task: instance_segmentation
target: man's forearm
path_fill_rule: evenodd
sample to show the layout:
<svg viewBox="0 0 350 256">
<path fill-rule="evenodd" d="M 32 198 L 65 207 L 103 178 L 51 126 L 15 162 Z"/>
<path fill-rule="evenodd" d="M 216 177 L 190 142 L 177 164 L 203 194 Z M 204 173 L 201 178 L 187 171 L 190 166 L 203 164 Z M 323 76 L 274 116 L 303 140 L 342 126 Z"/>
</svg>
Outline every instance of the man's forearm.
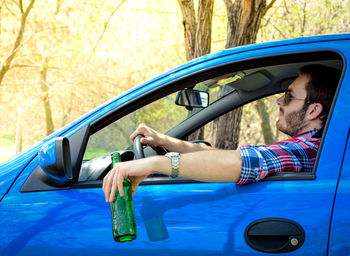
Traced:
<svg viewBox="0 0 350 256">
<path fill-rule="evenodd" d="M 236 182 L 240 179 L 242 159 L 240 151 L 234 150 L 208 150 L 181 154 L 179 165 L 179 176 L 196 180 L 208 182 Z M 168 175 L 171 175 L 172 169 L 171 160 L 165 156 L 152 156 L 154 157 L 145 158 L 133 161 L 128 161 L 119 163 L 104 177 L 103 184 L 103 188 L 105 195 L 106 202 L 113 202 L 117 188 L 120 192 L 120 195 L 123 196 L 123 182 L 125 178 L 130 178 L 133 195 L 136 191 L 138 186 L 144 178 L 153 173 L 160 173 Z"/>
<path fill-rule="evenodd" d="M 162 146 L 168 150 L 169 151 L 182 153 L 186 153 L 199 151 L 214 150 L 215 148 L 207 146 L 208 145 L 201 145 L 182 140 L 172 137 L 165 135 L 164 134 L 164 138 L 162 140 Z"/>
<path fill-rule="evenodd" d="M 212 150 L 210 151 L 205 151 L 186 153 L 181 155 L 179 169 L 179 176 L 196 180 L 208 182 L 236 182 L 240 179 L 242 160 L 240 152 L 236 150 Z M 167 175 L 171 175 L 171 162 L 169 158 L 162 156 L 158 156 L 151 160 L 154 161 L 153 171 L 162 173 Z"/>
</svg>

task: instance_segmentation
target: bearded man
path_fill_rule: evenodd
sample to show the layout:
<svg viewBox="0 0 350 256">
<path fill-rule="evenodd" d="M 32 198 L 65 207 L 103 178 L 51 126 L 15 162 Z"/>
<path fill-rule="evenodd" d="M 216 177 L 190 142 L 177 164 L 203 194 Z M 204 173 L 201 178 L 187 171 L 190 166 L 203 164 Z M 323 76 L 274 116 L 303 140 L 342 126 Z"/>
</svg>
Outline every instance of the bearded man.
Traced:
<svg viewBox="0 0 350 256">
<path fill-rule="evenodd" d="M 117 188 L 120 192 L 120 196 L 124 196 L 122 186 L 124 178 L 130 178 L 132 189 L 134 195 L 139 184 L 149 175 L 155 173 L 160 173 L 174 177 L 178 176 L 206 182 L 234 182 L 238 184 L 246 184 L 258 181 L 273 173 L 290 171 L 297 172 L 309 172 L 313 169 L 323 130 L 324 125 L 328 115 L 341 73 L 336 69 L 320 65 L 309 65 L 299 69 L 299 76 L 288 87 L 284 95 L 276 101 L 279 108 L 279 119 L 276 124 L 278 129 L 292 138 L 269 145 L 242 145 L 236 150 L 224 150 L 196 144 L 181 140 L 159 133 L 143 124 L 130 136 L 133 141 L 139 135 L 144 135 L 140 143 L 154 147 L 163 147 L 170 151 L 164 156 L 155 156 L 137 160 L 119 163 L 106 175 L 103 181 L 103 187 L 106 202 L 113 202 Z"/>
</svg>

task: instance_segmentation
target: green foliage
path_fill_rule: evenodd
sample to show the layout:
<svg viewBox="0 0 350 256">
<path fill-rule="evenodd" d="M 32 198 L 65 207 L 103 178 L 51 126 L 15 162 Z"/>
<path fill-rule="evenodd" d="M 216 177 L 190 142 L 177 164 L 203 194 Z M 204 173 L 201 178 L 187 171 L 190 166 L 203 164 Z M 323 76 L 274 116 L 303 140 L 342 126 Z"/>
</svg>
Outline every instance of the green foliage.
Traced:
<svg viewBox="0 0 350 256">
<path fill-rule="evenodd" d="M 183 107 L 174 105 L 176 94 L 173 94 L 154 102 L 134 112 L 127 115 L 94 134 L 95 135 L 90 136 L 84 159 L 88 160 L 94 157 L 106 154 L 107 153 L 119 150 L 126 150 L 131 146 L 132 142 L 130 136 L 136 129 L 138 125 L 142 123 L 147 125 L 162 133 L 166 132 L 172 127 L 186 118 L 187 114 L 187 110 Z"/>
<path fill-rule="evenodd" d="M 258 37 L 258 41 L 268 41 L 289 38 L 334 33 L 342 33 L 350 31 L 350 20 L 349 16 L 350 10 L 350 2 L 347 0 L 318 0 L 314 1 L 302 0 L 295 0 L 291 1 L 283 0 L 278 0 L 266 14 Z"/>
<path fill-rule="evenodd" d="M 263 136 L 261 118 L 256 107 L 257 102 L 253 102 L 248 104 L 243 107 L 243 115 L 241 123 L 240 132 L 240 140 L 239 145 L 257 145 L 266 144 Z M 265 105 L 266 110 L 269 115 L 270 126 L 274 128 L 272 131 L 276 142 L 277 141 L 283 140 L 288 138 L 288 136 L 278 131 L 276 127 L 276 122 L 279 117 L 279 109 L 277 105 L 277 99 L 282 96 L 279 94 L 264 98 L 263 101 Z"/>
<path fill-rule="evenodd" d="M 208 86 L 207 86 L 203 83 L 199 83 L 195 85 L 193 89 L 196 90 L 203 91 L 207 91 L 208 90 Z"/>
<path fill-rule="evenodd" d="M 84 160 L 90 160 L 103 155 L 110 153 L 111 151 L 106 150 L 101 148 L 97 148 L 89 147 L 85 152 L 84 156 Z"/>
<path fill-rule="evenodd" d="M 177 1 L 165 1 L 145 0 L 126 1 L 116 13 L 110 16 L 121 1 L 107 0 L 78 0 L 74 1 L 62 1 L 60 8 L 56 13 L 56 1 L 36 1 L 27 19 L 23 40 L 10 69 L 0 85 L 0 108 L 3 114 L 0 124 L 0 130 L 8 134 L 15 134 L 17 121 L 22 127 L 24 144 L 23 149 L 45 137 L 45 117 L 42 100 L 43 93 L 40 86 L 41 72 L 44 63 L 48 70 L 46 82 L 49 89 L 49 96 L 54 125 L 56 130 L 99 105 L 128 89 L 180 64 L 185 61 L 182 16 Z M 268 41 L 301 36 L 346 32 L 350 32 L 350 0 L 278 0 L 265 16 L 258 37 L 258 42 Z M 166 131 L 175 121 L 187 116 L 174 106 L 168 116 L 159 110 L 167 106 L 167 101 L 147 107 L 149 110 L 125 117 L 124 124 L 117 128 L 116 142 L 125 147 L 131 143 L 129 136 L 139 122 L 144 122 L 161 131 Z M 21 14 L 16 1 L 2 1 L 1 9 L 0 44 L 0 64 L 11 54 L 20 25 Z M 212 51 L 216 52 L 225 48 L 227 17 L 224 1 L 215 1 L 214 7 L 212 43 Z M 250 114 L 242 118 L 252 121 L 249 127 L 259 126 L 259 119 Z M 8 145 L 8 141 L 1 138 L 0 149 Z M 242 135 L 245 141 L 255 133 Z M 245 108 L 245 113 L 252 112 L 255 108 Z M 210 101 L 215 100 L 215 93 L 211 93 Z M 22 117 L 18 116 L 19 109 L 23 110 Z M 150 111 L 154 115 L 146 117 Z M 8 150 L 12 155 L 14 150 Z"/>
</svg>

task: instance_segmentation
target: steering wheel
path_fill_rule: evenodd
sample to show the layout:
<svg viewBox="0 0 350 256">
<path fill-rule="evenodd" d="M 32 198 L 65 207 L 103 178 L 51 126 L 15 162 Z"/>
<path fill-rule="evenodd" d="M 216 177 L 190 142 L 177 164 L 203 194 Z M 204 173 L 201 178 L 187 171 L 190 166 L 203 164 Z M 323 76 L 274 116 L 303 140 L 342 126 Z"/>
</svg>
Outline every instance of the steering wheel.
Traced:
<svg viewBox="0 0 350 256">
<path fill-rule="evenodd" d="M 140 159 L 145 158 L 144 149 L 144 147 L 141 142 L 142 135 L 138 135 L 134 140 L 133 144 L 133 148 L 135 159 Z M 150 147 L 159 155 L 165 155 L 166 151 L 167 152 L 164 148 L 160 147 Z"/>
<path fill-rule="evenodd" d="M 145 157 L 144 153 L 144 149 L 142 144 L 141 142 L 141 138 L 143 137 L 142 135 L 138 135 L 134 140 L 133 144 L 133 148 L 135 159 L 141 159 Z"/>
</svg>

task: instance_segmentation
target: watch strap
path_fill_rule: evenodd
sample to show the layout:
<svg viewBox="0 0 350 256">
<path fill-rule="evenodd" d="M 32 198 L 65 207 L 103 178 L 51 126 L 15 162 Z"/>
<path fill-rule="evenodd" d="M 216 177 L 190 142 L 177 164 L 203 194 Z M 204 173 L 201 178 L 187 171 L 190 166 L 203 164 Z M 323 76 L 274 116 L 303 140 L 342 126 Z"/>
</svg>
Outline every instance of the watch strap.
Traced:
<svg viewBox="0 0 350 256">
<path fill-rule="evenodd" d="M 171 163 L 172 169 L 170 177 L 173 178 L 174 178 L 178 177 L 179 173 L 179 165 L 180 153 L 174 152 L 169 152 L 164 155 L 167 157 L 171 160 Z"/>
</svg>

